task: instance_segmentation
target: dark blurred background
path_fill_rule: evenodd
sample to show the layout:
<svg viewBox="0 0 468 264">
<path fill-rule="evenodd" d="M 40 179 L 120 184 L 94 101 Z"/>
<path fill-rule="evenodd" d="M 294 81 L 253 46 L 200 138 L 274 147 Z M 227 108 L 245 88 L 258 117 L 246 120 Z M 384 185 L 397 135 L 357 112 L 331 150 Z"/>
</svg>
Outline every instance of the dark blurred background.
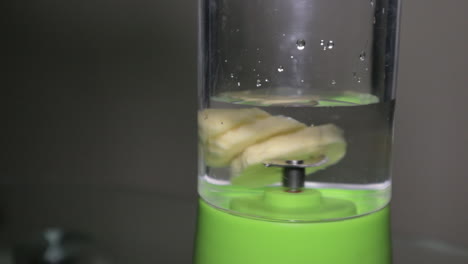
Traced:
<svg viewBox="0 0 468 264">
<path fill-rule="evenodd" d="M 11 1 L 2 4 L 2 121 L 2 152 L 0 198 L 0 263 L 8 263 L 8 255 L 34 255 L 36 245 L 41 245 L 41 232 L 50 227 L 59 227 L 76 235 L 71 243 L 76 243 L 98 263 L 191 263 L 192 246 L 196 215 L 196 64 L 197 2 L 185 0 L 112 0 L 79 1 L 37 0 L 33 1 Z M 400 61 L 396 119 L 392 211 L 395 263 L 468 263 L 468 103 L 468 35 L 467 0 L 403 0 Z"/>
</svg>

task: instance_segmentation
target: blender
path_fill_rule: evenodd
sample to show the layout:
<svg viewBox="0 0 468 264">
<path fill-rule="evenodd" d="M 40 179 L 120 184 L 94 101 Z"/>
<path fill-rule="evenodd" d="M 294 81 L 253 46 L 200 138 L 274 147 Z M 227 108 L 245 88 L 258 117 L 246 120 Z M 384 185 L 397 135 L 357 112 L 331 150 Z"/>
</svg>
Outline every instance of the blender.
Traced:
<svg viewBox="0 0 468 264">
<path fill-rule="evenodd" d="M 312 264 L 340 263 L 379 264 L 391 263 L 391 251 L 389 217 L 389 204 L 391 196 L 391 155 L 396 76 L 399 10 L 399 0 L 200 0 L 199 37 L 199 98 L 198 123 L 199 155 L 198 188 L 200 197 L 194 263 L 199 264 L 274 264 L 279 263 Z"/>
</svg>

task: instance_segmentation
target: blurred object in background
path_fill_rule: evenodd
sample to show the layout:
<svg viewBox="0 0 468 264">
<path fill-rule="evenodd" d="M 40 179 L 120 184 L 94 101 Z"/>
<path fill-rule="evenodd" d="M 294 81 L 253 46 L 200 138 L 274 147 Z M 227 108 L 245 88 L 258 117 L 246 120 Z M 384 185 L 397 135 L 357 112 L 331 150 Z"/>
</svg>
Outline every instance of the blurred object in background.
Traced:
<svg viewBox="0 0 468 264">
<path fill-rule="evenodd" d="M 14 246 L 14 264 L 99 264 L 110 264 L 111 262 L 96 254 L 93 241 L 89 236 L 79 232 L 66 231 L 59 228 L 48 228 L 39 234 L 31 238 L 31 240 L 22 242 Z"/>
</svg>

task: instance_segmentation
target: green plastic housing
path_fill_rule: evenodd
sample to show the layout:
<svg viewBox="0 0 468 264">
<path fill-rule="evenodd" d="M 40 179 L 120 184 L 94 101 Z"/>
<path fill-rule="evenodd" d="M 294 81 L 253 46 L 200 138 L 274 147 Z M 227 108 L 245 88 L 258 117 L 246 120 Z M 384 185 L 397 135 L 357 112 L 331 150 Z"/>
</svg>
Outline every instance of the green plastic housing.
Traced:
<svg viewBox="0 0 468 264">
<path fill-rule="evenodd" d="M 237 216 L 213 207 L 200 199 L 194 260 L 195 264 L 281 264 L 285 263 L 296 264 L 391 264 L 390 234 L 389 227 L 389 211 L 388 207 L 374 213 L 349 219 L 337 221 L 306 223 L 277 222 L 261 220 Z"/>
</svg>

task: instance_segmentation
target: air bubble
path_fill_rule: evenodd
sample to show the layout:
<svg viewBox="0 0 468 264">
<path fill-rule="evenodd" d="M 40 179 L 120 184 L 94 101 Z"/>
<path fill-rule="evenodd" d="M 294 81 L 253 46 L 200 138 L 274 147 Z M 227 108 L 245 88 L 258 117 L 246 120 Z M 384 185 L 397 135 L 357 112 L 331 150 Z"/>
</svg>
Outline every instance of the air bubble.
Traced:
<svg viewBox="0 0 468 264">
<path fill-rule="evenodd" d="M 306 42 L 304 41 L 306 40 L 298 40 L 296 43 L 297 49 L 300 50 L 304 50 Z"/>
<path fill-rule="evenodd" d="M 283 66 L 279 66 L 277 70 L 279 71 L 277 72 L 283 72 L 284 70 Z"/>
<path fill-rule="evenodd" d="M 232 72 L 230 75 L 230 78 L 234 78 L 234 74 Z"/>
<path fill-rule="evenodd" d="M 241 83 L 239 82 L 237 82 L 237 86 L 241 86 Z"/>
<path fill-rule="evenodd" d="M 362 51 L 359 56 L 359 58 L 361 61 L 365 61 L 366 57 L 366 52 L 364 51 Z"/>
<path fill-rule="evenodd" d="M 331 85 L 334 85 L 332 86 L 336 85 L 336 81 L 334 80 L 332 80 L 331 83 Z"/>
<path fill-rule="evenodd" d="M 323 48 L 323 50 L 326 50 L 333 49 L 335 44 L 333 40 L 329 40 L 326 44 L 325 41 L 326 40 L 322 40 L 321 39 L 320 44 Z"/>
<path fill-rule="evenodd" d="M 259 87 L 262 85 L 261 82 L 261 80 L 257 79 L 257 81 L 255 82 L 257 82 L 256 86 Z"/>
</svg>

